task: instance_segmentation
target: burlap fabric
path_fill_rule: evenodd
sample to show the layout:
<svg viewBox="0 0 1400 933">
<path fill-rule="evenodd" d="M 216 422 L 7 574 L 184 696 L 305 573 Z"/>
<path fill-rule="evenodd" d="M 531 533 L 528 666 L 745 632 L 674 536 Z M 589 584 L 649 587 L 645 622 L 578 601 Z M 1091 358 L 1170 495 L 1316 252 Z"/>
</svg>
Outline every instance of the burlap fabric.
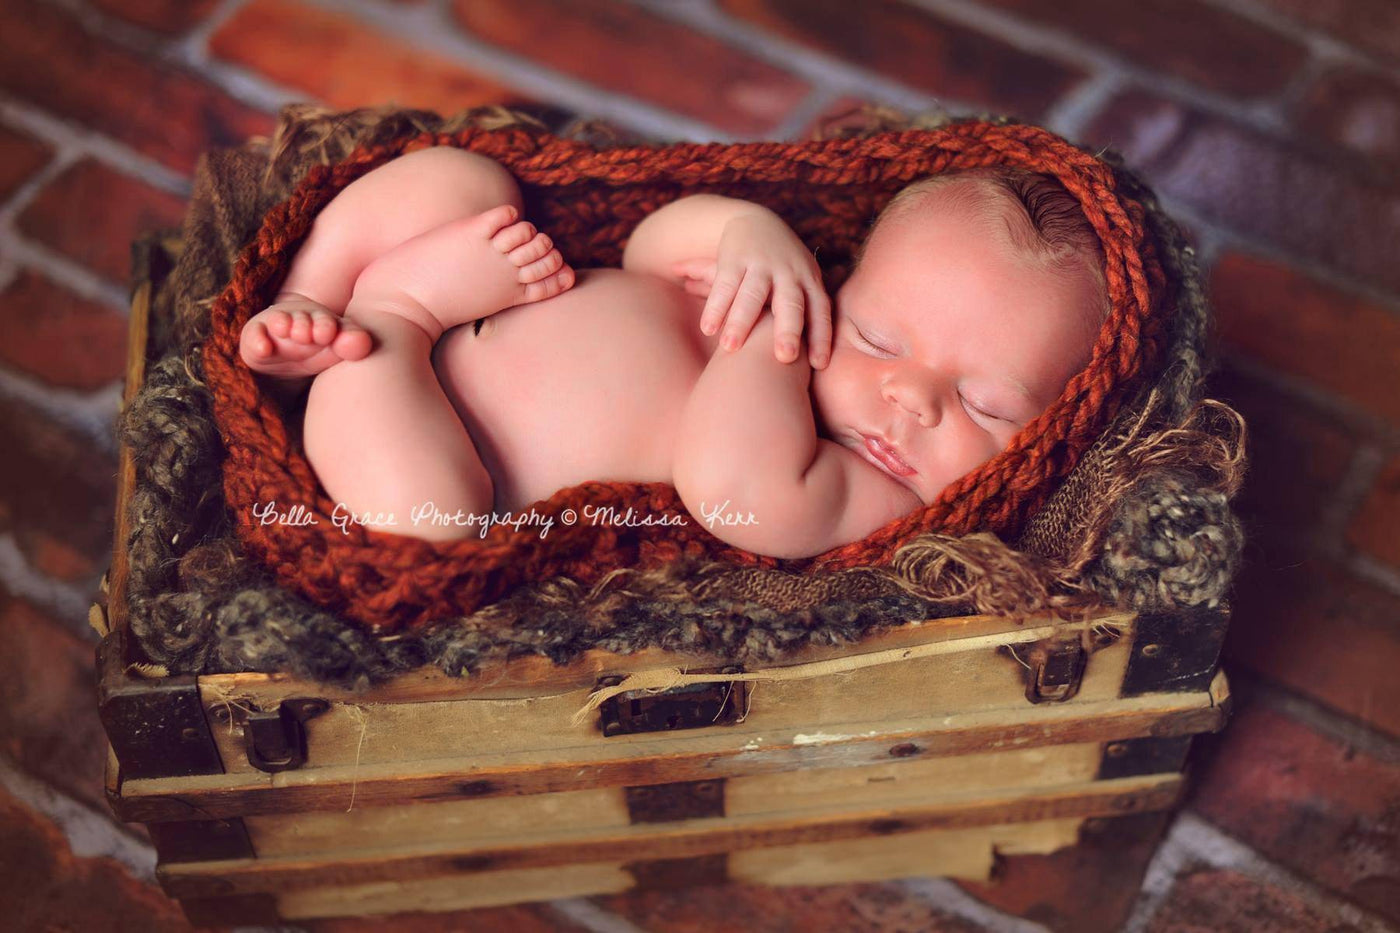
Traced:
<svg viewBox="0 0 1400 933">
<path fill-rule="evenodd" d="M 494 658 L 530 650 L 562 661 L 592 647 L 624 651 L 652 645 L 736 661 L 773 658 L 802 645 L 854 641 L 875 629 L 915 619 L 979 612 L 1075 616 L 1108 605 L 1157 609 L 1217 603 L 1226 592 L 1238 562 L 1242 535 L 1228 504 L 1243 476 L 1243 423 L 1227 407 L 1202 400 L 1206 314 L 1192 255 L 1148 191 L 1123 175 L 1145 207 L 1173 291 L 1167 365 L 1160 379 L 1131 403 L 1010 546 L 991 535 L 923 535 L 900 549 L 889 566 L 803 576 L 688 559 L 650 571 L 621 570 L 587 586 L 563 577 L 534 581 L 493 605 L 392 638 L 376 637 L 274 585 L 267 570 L 248 559 L 233 536 L 219 481 L 223 455 L 197 348 L 208 333 L 208 310 L 261 218 L 313 165 L 334 162 L 361 145 L 410 131 L 447 132 L 466 124 L 491 128 L 539 120 L 519 111 L 485 107 L 446 119 L 410 111 L 335 113 L 295 106 L 284 112 L 275 138 L 209 154 L 201 161 L 174 271 L 154 295 L 151 366 L 146 384 L 120 422 L 122 435 L 137 457 L 138 481 L 133 501 L 129 598 L 133 633 L 147 658 L 174 671 L 282 670 L 345 684 L 367 683 L 427 663 L 461 675 Z M 945 119 L 936 115 L 909 120 L 891 112 L 866 110 L 826 126 L 828 135 L 852 135 L 905 126 L 934 127 Z M 633 142 L 606 125 L 586 120 L 548 130 L 601 147 Z M 294 402 L 287 423 L 298 422 Z"/>
</svg>

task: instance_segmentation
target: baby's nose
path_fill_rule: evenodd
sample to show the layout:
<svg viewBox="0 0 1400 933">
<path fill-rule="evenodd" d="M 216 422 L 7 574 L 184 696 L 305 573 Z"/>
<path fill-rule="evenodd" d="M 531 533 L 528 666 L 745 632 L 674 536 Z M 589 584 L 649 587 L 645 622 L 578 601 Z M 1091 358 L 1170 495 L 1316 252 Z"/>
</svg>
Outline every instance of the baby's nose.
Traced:
<svg viewBox="0 0 1400 933">
<path fill-rule="evenodd" d="M 921 426 L 927 428 L 936 426 L 941 419 L 941 412 L 934 393 L 931 389 L 912 383 L 889 383 L 884 388 L 884 395 L 887 401 L 913 415 Z"/>
</svg>

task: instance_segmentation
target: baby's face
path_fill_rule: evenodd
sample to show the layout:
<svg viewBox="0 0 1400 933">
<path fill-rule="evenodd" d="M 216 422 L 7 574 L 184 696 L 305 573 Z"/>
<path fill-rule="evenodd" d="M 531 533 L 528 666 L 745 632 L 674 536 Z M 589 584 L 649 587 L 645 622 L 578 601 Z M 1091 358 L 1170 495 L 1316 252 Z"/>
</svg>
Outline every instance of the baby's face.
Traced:
<svg viewBox="0 0 1400 933">
<path fill-rule="evenodd" d="M 946 487 L 1006 448 L 1013 436 L 1057 399 L 1068 379 L 1086 365 L 1098 331 L 1096 309 L 1102 301 L 1090 273 L 1058 274 L 1040 268 L 1004 235 L 1005 220 L 934 189 L 912 213 L 880 223 L 871 236 L 862 260 L 833 301 L 835 332 L 830 365 L 813 373 L 812 393 L 822 435 L 849 448 L 930 505 Z"/>
</svg>

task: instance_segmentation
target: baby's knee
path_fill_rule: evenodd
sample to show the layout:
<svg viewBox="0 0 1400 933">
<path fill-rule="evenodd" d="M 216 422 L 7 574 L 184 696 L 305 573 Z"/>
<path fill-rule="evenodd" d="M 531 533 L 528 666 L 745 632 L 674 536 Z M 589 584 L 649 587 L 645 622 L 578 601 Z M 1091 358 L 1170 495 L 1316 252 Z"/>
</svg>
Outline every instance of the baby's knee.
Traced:
<svg viewBox="0 0 1400 933">
<path fill-rule="evenodd" d="M 438 146 L 411 152 L 394 161 L 418 185 L 433 192 L 436 197 L 462 203 L 465 210 L 475 214 L 500 204 L 512 204 L 523 211 L 523 199 L 517 182 L 508 170 L 496 160 L 482 154 L 450 146 Z"/>
</svg>

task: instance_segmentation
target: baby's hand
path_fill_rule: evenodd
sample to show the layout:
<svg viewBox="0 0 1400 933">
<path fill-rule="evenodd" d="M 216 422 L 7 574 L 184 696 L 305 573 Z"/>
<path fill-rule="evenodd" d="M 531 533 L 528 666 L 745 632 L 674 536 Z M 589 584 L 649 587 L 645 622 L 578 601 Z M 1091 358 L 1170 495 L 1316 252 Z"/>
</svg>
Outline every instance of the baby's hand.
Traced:
<svg viewBox="0 0 1400 933">
<path fill-rule="evenodd" d="M 686 277 L 685 288 L 695 294 L 709 293 L 699 324 L 703 333 L 712 335 L 724 327 L 721 345 L 732 351 L 743 345 L 766 303 L 770 302 L 775 319 L 774 346 L 778 361 L 794 362 L 805 323 L 808 333 L 810 363 L 820 369 L 828 362 L 832 329 L 830 305 L 815 258 L 791 229 L 775 214 L 759 210 L 730 219 L 721 236 L 716 259 L 687 260 L 674 265 L 675 272 Z"/>
<path fill-rule="evenodd" d="M 275 304 L 253 316 L 240 333 L 240 352 L 244 361 L 254 371 L 277 377 L 300 377 L 313 376 L 340 361 L 361 359 L 369 353 L 372 345 L 370 334 L 353 321 L 337 316 L 320 304 L 299 296 L 283 295 Z"/>
</svg>

